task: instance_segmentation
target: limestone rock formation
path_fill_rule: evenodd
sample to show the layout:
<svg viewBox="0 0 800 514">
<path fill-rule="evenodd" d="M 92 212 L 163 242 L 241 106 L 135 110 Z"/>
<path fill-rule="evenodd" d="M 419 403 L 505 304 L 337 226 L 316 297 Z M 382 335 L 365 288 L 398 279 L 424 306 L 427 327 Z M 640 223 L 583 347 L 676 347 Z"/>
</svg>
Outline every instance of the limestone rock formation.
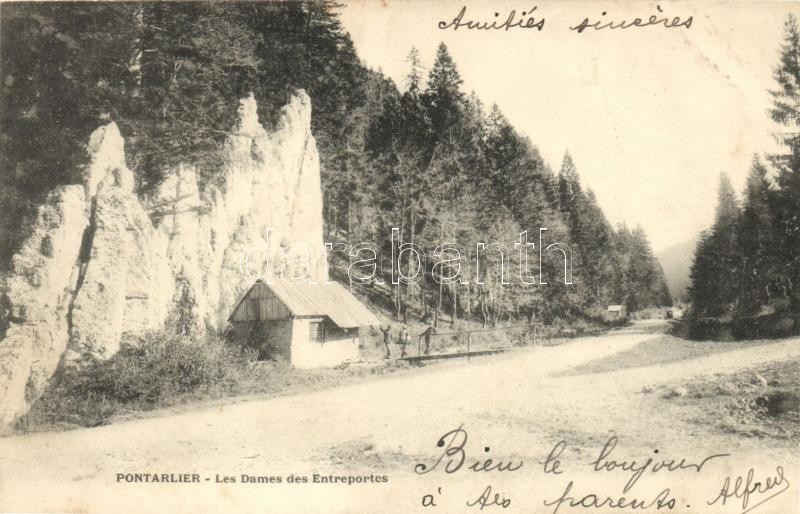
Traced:
<svg viewBox="0 0 800 514">
<path fill-rule="evenodd" d="M 10 307 L 7 316 L 8 327 L 4 338 L 0 343 L 0 428 L 26 410 L 29 404 L 39 396 L 59 362 L 68 342 L 70 308 L 77 285 L 79 255 L 85 230 L 89 223 L 83 187 L 76 185 L 57 188 L 39 209 L 31 234 L 12 262 L 12 274 L 6 282 L 6 302 Z"/>
<path fill-rule="evenodd" d="M 156 205 L 157 228 L 167 241 L 166 254 L 177 283 L 172 304 L 192 314 L 192 323 L 197 326 L 219 328 L 224 325 L 232 307 L 253 279 L 243 273 L 243 256 L 249 256 L 247 271 L 255 278 L 263 273 L 303 276 L 316 281 L 326 280 L 322 231 L 322 203 L 318 154 L 310 126 L 311 104 L 307 95 L 295 95 L 284 109 L 278 126 L 270 134 L 258 123 L 256 100 L 251 96 L 240 102 L 238 124 L 226 147 L 227 158 L 221 186 L 210 186 L 201 195 L 198 190 L 195 167 L 187 165 L 178 166 L 160 187 L 151 204 Z"/>
<path fill-rule="evenodd" d="M 91 249 L 82 257 L 80 278 L 71 313 L 71 326 L 68 358 L 73 359 L 87 352 L 100 358 L 112 355 L 118 350 L 121 335 L 126 332 L 134 333 L 162 327 L 169 305 L 173 281 L 165 256 L 166 241 L 154 228 L 141 204 L 133 193 L 121 187 L 101 187 L 94 198 L 91 213 L 91 222 L 87 236 Z"/>
<path fill-rule="evenodd" d="M 63 358 L 68 362 L 85 355 L 103 359 L 116 354 L 123 334 L 162 328 L 181 331 L 197 331 L 222 328 L 239 297 L 261 273 L 303 276 L 315 281 L 327 280 L 322 237 L 322 204 L 318 155 L 311 129 L 310 98 L 300 90 L 284 108 L 276 129 L 268 132 L 259 124 L 254 96 L 240 100 L 238 122 L 227 142 L 219 184 L 199 189 L 195 165 L 187 162 L 175 167 L 151 197 L 141 200 L 136 193 L 133 173 L 126 167 L 123 140 L 115 123 L 98 128 L 90 137 L 83 184 L 58 188 L 40 209 L 30 236 L 15 259 L 6 285 L 7 331 L 0 345 L 0 428 L 29 409 Z"/>
</svg>

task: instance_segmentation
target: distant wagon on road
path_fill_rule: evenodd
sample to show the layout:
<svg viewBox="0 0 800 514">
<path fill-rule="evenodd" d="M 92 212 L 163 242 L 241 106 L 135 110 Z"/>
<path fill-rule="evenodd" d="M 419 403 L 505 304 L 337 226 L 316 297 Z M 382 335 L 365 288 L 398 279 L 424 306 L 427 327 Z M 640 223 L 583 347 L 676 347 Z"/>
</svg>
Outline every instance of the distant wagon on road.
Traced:
<svg viewBox="0 0 800 514">
<path fill-rule="evenodd" d="M 288 359 L 295 368 L 332 367 L 344 362 L 359 360 L 359 328 L 379 325 L 379 320 L 345 288 L 335 283 L 325 284 L 295 283 L 287 280 L 278 279 L 268 284 L 259 280 L 245 293 L 229 317 L 235 339 L 258 350 L 260 359 L 282 356 Z"/>
</svg>

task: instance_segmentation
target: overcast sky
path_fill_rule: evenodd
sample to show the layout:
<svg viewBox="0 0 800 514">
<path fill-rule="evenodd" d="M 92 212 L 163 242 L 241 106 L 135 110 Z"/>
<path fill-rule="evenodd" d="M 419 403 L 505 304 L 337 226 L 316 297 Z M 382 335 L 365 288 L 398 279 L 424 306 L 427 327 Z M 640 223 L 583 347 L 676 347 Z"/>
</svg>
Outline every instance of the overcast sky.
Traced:
<svg viewBox="0 0 800 514">
<path fill-rule="evenodd" d="M 342 13 L 342 20 L 367 66 L 383 71 L 400 85 L 408 69 L 406 57 L 412 45 L 419 49 L 425 65 L 430 66 L 439 42 L 444 41 L 455 59 L 467 92 L 474 90 L 487 106 L 496 103 L 521 133 L 526 134 L 556 171 L 566 148 L 571 152 L 584 185 L 593 190 L 612 224 L 642 225 L 656 251 L 688 239 L 712 223 L 719 173 L 727 172 L 740 192 L 753 155 L 774 148 L 768 116 L 769 100 L 767 89 L 773 87 L 772 70 L 777 62 L 785 15 L 799 7 L 788 3 L 658 3 L 666 16 L 694 17 L 691 29 L 653 27 L 599 32 L 588 30 L 580 35 L 568 29 L 586 18 L 619 20 L 658 14 L 655 2 L 579 2 L 445 1 L 431 2 L 387 0 L 362 2 L 352 0 Z M 465 4 L 468 19 L 493 20 L 496 11 L 502 20 L 510 10 L 527 11 L 537 5 L 536 14 L 546 19 L 544 29 L 496 31 L 439 30 L 437 22 L 451 20 Z"/>
</svg>

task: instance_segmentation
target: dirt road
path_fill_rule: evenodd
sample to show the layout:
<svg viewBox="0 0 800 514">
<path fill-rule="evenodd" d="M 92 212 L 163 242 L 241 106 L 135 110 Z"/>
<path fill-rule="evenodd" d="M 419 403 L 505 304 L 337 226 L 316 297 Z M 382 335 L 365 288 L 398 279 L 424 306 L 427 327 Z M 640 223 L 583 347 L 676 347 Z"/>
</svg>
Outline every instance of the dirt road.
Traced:
<svg viewBox="0 0 800 514">
<path fill-rule="evenodd" d="M 570 495 L 578 501 L 587 494 L 653 501 L 666 487 L 675 504 L 671 512 L 798 512 L 798 451 L 784 443 L 722 434 L 692 421 L 690 414 L 670 408 L 668 401 L 641 392 L 643 387 L 707 373 L 730 371 L 775 360 L 800 357 L 800 340 L 791 340 L 665 365 L 565 377 L 563 370 L 634 347 L 652 336 L 635 330 L 473 360 L 445 363 L 398 376 L 306 394 L 226 405 L 195 412 L 138 420 L 99 428 L 0 439 L 0 511 L 211 512 L 238 510 L 249 512 L 478 512 L 481 503 L 468 507 L 489 487 L 511 501 L 506 508 L 486 505 L 484 512 L 643 512 L 636 509 L 570 507 L 569 502 L 556 502 L 572 480 Z M 701 469 L 651 472 L 649 468 L 628 492 L 621 491 L 632 474 L 621 469 L 593 471 L 591 463 L 613 435 L 619 442 L 607 459 L 645 461 L 648 457 L 697 463 L 714 454 L 731 454 L 710 459 Z M 752 494 L 744 505 L 742 497 L 707 505 L 719 494 L 726 477 L 746 476 L 751 467 L 756 479 L 777 475 L 781 465 L 785 479 L 769 491 Z M 127 483 L 119 474 L 198 474 L 200 483 Z M 443 471 L 447 458 L 435 466 L 444 449 L 457 445 L 465 432 L 466 464 L 453 474 Z M 313 484 L 315 475 L 386 476 L 389 483 Z M 523 464 L 517 471 L 478 472 L 466 469 L 474 458 Z M 545 473 L 542 464 L 552 448 L 563 439 L 560 474 Z M 242 483 L 243 476 L 281 477 L 281 483 Z M 445 438 L 443 448 L 436 445 L 440 437 L 461 426 L 463 431 Z M 288 475 L 306 476 L 308 483 L 288 483 Z M 413 470 L 421 462 L 433 470 L 421 475 Z M 756 504 L 787 486 L 788 490 L 756 506 Z M 426 493 L 437 506 L 422 507 Z"/>
</svg>

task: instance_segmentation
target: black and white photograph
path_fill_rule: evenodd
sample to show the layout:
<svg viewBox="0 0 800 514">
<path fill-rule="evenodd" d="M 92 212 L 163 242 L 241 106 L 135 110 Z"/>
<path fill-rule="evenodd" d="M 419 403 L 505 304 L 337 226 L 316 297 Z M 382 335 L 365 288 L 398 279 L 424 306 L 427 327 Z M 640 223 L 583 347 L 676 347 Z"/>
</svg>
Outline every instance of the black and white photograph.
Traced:
<svg viewBox="0 0 800 514">
<path fill-rule="evenodd" d="M 790 1 L 456 0 L 2 1 L 0 5 L 0 513 L 568 513 L 800 514 L 800 4 Z"/>
</svg>

